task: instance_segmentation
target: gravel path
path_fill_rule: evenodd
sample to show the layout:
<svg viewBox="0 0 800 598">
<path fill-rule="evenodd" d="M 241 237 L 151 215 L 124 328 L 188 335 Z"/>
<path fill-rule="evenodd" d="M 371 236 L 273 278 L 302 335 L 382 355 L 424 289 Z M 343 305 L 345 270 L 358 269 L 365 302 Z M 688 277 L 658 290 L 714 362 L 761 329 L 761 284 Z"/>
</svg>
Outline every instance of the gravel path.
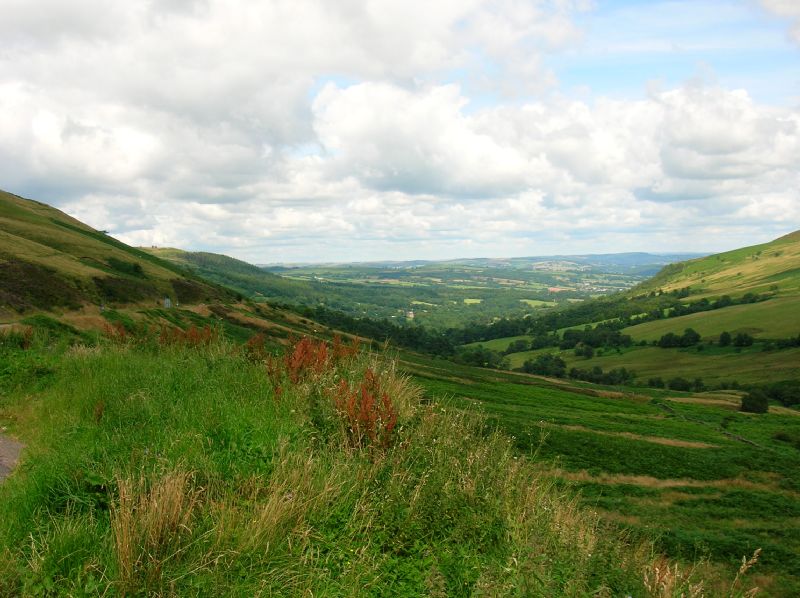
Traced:
<svg viewBox="0 0 800 598">
<path fill-rule="evenodd" d="M 0 435 L 0 482 L 10 474 L 16 464 L 23 446 L 21 443 L 6 436 Z"/>
</svg>

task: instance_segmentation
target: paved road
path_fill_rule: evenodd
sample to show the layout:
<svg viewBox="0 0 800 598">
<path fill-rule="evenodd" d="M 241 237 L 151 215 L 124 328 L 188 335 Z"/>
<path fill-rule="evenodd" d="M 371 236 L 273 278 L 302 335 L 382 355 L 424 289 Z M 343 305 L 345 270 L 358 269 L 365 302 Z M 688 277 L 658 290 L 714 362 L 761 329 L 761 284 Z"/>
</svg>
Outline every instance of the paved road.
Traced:
<svg viewBox="0 0 800 598">
<path fill-rule="evenodd" d="M 0 435 L 0 482 L 10 474 L 16 464 L 23 446 L 21 443 L 6 436 Z"/>
</svg>

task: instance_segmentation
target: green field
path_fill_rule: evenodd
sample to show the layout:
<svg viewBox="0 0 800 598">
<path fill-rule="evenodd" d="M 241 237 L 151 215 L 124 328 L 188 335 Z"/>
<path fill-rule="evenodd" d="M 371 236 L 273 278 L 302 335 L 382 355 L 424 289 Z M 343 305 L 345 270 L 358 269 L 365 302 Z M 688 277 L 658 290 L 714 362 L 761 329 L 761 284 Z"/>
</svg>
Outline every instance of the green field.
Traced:
<svg viewBox="0 0 800 598">
<path fill-rule="evenodd" d="M 716 310 L 648 322 L 623 329 L 623 333 L 628 334 L 635 340 L 657 340 L 663 335 L 669 332 L 680 334 L 687 328 L 693 328 L 705 339 L 716 339 L 722 331 L 727 331 L 731 333 L 746 332 L 755 337 L 772 339 L 792 337 L 800 334 L 800 297 L 784 297 L 753 304 L 736 305 Z"/>
<path fill-rule="evenodd" d="M 526 335 L 519 335 L 521 336 L 506 337 L 480 342 L 470 343 L 463 346 L 466 348 L 470 348 L 480 346 L 499 352 L 505 351 L 512 342 L 520 340 L 530 341 L 533 337 Z"/>
<path fill-rule="evenodd" d="M 546 353 L 557 353 L 567 364 L 568 368 L 590 369 L 596 366 L 602 367 L 604 371 L 624 367 L 635 372 L 637 381 L 644 384 L 650 377 L 660 377 L 666 380 L 672 377 L 682 377 L 691 380 L 699 377 L 708 385 L 724 382 L 736 381 L 741 384 L 766 383 L 782 380 L 800 380 L 800 349 L 786 349 L 778 351 L 763 351 L 759 346 L 738 350 L 733 347 L 705 349 L 699 353 L 696 348 L 683 349 L 633 346 L 619 351 L 609 350 L 590 359 L 575 356 L 572 350 L 559 351 L 551 348 L 508 354 L 510 368 L 520 368 L 525 361 Z"/>
<path fill-rule="evenodd" d="M 546 301 L 530 299 L 521 299 L 520 301 L 532 307 L 553 307 L 558 305 L 557 302 L 551 301 Z"/>
<path fill-rule="evenodd" d="M 708 393 L 694 396 L 683 393 L 650 391 L 646 394 L 597 390 L 588 385 L 557 384 L 528 376 L 410 360 L 405 366 L 431 395 L 449 397 L 452 404 L 478 407 L 515 438 L 520 449 L 554 461 L 553 475 L 563 483 L 581 491 L 585 505 L 602 513 L 607 519 L 637 533 L 657 535 L 661 547 L 674 555 L 693 558 L 697 554 L 709 554 L 712 560 L 735 569 L 742 555 L 761 547 L 764 551 L 762 575 L 768 592 L 762 595 L 793 596 L 800 590 L 800 484 L 795 474 L 800 466 L 800 447 L 774 438 L 800 438 L 800 412 L 773 407 L 774 414 L 754 416 L 737 412 L 738 396 Z M 752 446 L 728 433 L 759 445 Z"/>
</svg>

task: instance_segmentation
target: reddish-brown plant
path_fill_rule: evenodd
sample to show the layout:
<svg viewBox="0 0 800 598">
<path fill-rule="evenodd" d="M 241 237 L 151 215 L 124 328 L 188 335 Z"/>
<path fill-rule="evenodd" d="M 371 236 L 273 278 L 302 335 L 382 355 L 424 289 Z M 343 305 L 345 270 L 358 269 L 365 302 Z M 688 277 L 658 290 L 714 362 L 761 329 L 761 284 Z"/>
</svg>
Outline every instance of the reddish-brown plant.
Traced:
<svg viewBox="0 0 800 598">
<path fill-rule="evenodd" d="M 257 333 L 250 338 L 243 346 L 243 354 L 249 359 L 254 362 L 264 362 L 268 357 L 265 342 L 265 337 L 263 333 Z"/>
<path fill-rule="evenodd" d="M 103 335 L 107 338 L 115 342 L 122 344 L 126 343 L 129 339 L 128 333 L 124 326 L 119 322 L 111 324 L 105 323 L 103 326 Z"/>
<path fill-rule="evenodd" d="M 371 369 L 366 372 L 362 381 L 355 388 L 342 379 L 337 389 L 334 399 L 336 409 L 346 424 L 349 444 L 355 448 L 386 448 L 391 444 L 397 421 L 397 412 L 388 394 L 382 390 L 378 376 Z"/>
<path fill-rule="evenodd" d="M 184 346 L 196 348 L 202 346 L 208 346 L 217 339 L 218 335 L 217 331 L 208 325 L 200 329 L 193 325 L 185 331 L 177 327 L 162 326 L 159 335 L 159 344 L 169 346 Z"/>
</svg>

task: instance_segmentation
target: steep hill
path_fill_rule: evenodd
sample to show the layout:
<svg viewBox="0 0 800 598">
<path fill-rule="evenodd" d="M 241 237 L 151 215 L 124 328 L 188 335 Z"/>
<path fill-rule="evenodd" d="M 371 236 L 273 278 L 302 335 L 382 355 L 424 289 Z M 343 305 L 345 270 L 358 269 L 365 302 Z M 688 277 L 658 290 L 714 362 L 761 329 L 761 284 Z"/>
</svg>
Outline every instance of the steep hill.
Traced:
<svg viewBox="0 0 800 598">
<path fill-rule="evenodd" d="M 176 265 L 129 246 L 45 204 L 0 191 L 0 313 L 11 314 L 33 310 L 76 309 L 87 304 L 116 304 L 153 303 L 167 297 L 179 302 L 193 302 L 231 297 L 231 292 L 209 284 Z"/>
<path fill-rule="evenodd" d="M 726 296 L 740 300 L 747 295 L 767 300 L 751 302 L 747 301 L 711 311 L 705 311 L 633 326 L 624 331 L 637 340 L 652 341 L 669 332 L 679 333 L 688 328 L 694 328 L 706 339 L 716 338 L 724 331 L 750 334 L 756 338 L 779 339 L 800 334 L 800 230 L 770 242 L 667 266 L 660 273 L 630 292 L 637 295 L 643 291 L 672 292 L 683 290 L 683 302 L 689 304 L 705 300 L 714 301 Z"/>
</svg>

